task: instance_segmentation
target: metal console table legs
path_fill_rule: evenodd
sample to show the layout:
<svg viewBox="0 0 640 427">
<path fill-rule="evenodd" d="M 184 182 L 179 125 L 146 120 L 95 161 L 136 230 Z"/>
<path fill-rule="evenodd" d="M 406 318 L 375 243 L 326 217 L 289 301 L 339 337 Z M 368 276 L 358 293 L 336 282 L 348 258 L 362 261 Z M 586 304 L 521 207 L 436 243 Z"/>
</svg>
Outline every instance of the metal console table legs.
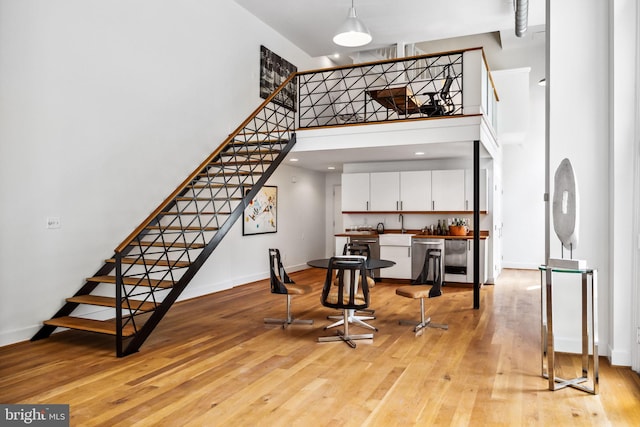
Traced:
<svg viewBox="0 0 640 427">
<path fill-rule="evenodd" d="M 570 387 L 594 394 L 598 394 L 599 387 L 597 306 L 597 269 L 572 269 L 543 266 L 538 267 L 541 273 L 541 326 L 542 376 L 549 380 L 549 390 L 555 391 L 566 387 Z M 552 299 L 553 293 L 553 273 L 581 274 L 582 350 L 582 375 L 572 379 L 564 379 L 556 376 L 553 327 L 553 303 Z M 592 371 L 590 376 L 589 365 L 589 323 L 591 323 L 591 353 L 592 361 L 591 365 Z M 584 384 L 588 382 L 591 378 L 591 386 Z M 590 278 L 591 284 L 590 293 L 588 283 Z M 589 294 L 591 294 L 590 303 L 589 305 Z M 590 313 L 588 308 L 590 304 L 591 308 Z"/>
</svg>

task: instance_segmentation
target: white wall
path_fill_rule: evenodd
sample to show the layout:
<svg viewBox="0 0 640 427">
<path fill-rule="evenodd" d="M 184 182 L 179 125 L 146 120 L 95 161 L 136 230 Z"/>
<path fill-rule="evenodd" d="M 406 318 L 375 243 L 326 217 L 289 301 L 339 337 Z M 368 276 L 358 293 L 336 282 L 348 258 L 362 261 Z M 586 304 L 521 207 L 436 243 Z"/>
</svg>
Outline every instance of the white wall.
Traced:
<svg viewBox="0 0 640 427">
<path fill-rule="evenodd" d="M 636 39 L 637 21 L 633 22 L 637 14 L 635 2 L 627 0 L 608 2 L 571 0 L 563 2 L 552 2 L 551 8 L 549 65 L 550 141 L 550 158 L 552 173 L 564 156 L 571 159 L 580 188 L 581 227 L 579 247 L 574 252 L 574 258 L 585 259 L 592 268 L 597 268 L 600 280 L 598 297 L 600 352 L 609 356 L 614 365 L 629 365 L 631 344 L 633 340 L 631 329 L 631 276 L 633 239 L 628 227 L 631 218 L 633 195 L 632 190 L 634 134 L 632 128 L 636 120 L 633 96 L 638 91 L 633 77 L 637 51 Z M 563 305 L 557 315 L 560 333 L 556 332 L 560 350 L 577 350 L 579 337 L 567 333 L 571 324 L 575 327 L 579 314 L 578 308 L 568 309 Z M 576 298 L 577 284 L 557 287 L 556 301 L 571 301 Z M 559 248 L 552 244 L 551 257 L 560 256 Z M 552 231 L 551 242 L 558 241 Z"/>
<path fill-rule="evenodd" d="M 32 0 L 10 1 L 0 1 L 0 280 L 0 345 L 30 338 L 40 323 L 60 308 L 64 298 L 72 295 L 114 249 L 208 154 L 259 105 L 259 48 L 261 43 L 304 70 L 317 67 L 316 62 L 232 1 L 100 0 Z M 192 288 L 206 292 L 266 275 L 266 246 L 280 245 L 289 266 L 302 265 L 307 257 L 322 256 L 324 237 L 313 230 L 324 228 L 324 198 L 302 200 L 301 189 L 310 187 L 324 193 L 323 177 L 286 167 L 271 180 L 279 185 L 281 207 L 278 234 L 243 238 L 236 227 L 223 244 L 224 256 L 217 253 L 195 279 Z M 45 217 L 61 217 L 61 229 L 46 230 Z M 296 173 L 299 182 L 292 186 L 287 175 Z M 309 232 L 302 231 L 300 208 Z"/>
</svg>

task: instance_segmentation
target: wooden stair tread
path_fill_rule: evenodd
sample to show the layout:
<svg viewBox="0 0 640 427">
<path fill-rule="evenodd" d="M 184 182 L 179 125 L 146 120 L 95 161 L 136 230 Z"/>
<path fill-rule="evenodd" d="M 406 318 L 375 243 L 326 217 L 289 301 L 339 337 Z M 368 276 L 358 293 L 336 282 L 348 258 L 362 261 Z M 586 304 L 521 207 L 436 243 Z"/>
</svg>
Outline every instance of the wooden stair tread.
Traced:
<svg viewBox="0 0 640 427">
<path fill-rule="evenodd" d="M 228 157 L 231 156 L 252 157 L 260 155 L 267 155 L 271 154 L 276 155 L 281 152 L 279 151 L 281 150 L 271 149 L 260 148 L 256 148 L 248 152 L 244 150 L 240 151 L 236 150 L 232 151 L 224 151 L 220 153 L 220 156 Z M 232 148 L 237 149 L 239 146 L 235 145 L 227 148 Z"/>
<path fill-rule="evenodd" d="M 163 215 L 216 215 L 229 215 L 232 213 L 228 211 L 220 211 L 216 212 L 214 211 L 208 212 L 186 211 L 176 212 L 168 211 L 164 211 L 160 213 Z"/>
<path fill-rule="evenodd" d="M 122 258 L 122 264 L 131 264 L 151 266 L 157 266 L 179 268 L 183 268 L 188 267 L 192 264 L 187 261 L 170 261 L 162 259 L 158 260 L 137 258 Z M 116 259 L 111 258 L 106 260 L 107 263 L 114 264 Z"/>
<path fill-rule="evenodd" d="M 205 231 L 216 231 L 220 229 L 217 227 L 213 227 L 205 226 L 207 227 L 188 226 L 184 227 L 176 226 L 149 226 L 145 228 L 150 230 L 173 231 L 187 231 L 191 232 L 196 231 L 194 232 Z"/>
<path fill-rule="evenodd" d="M 210 173 L 206 172 L 202 172 L 197 176 L 204 177 L 209 177 L 213 178 L 220 177 L 231 177 L 240 175 L 241 176 L 248 176 L 256 174 L 257 175 L 262 174 L 258 172 L 240 171 L 234 171 L 232 172 L 218 172 Z"/>
<path fill-rule="evenodd" d="M 180 242 L 168 242 L 156 241 L 154 242 L 140 241 L 131 244 L 149 247 L 158 247 L 175 248 L 196 249 L 200 249 L 205 247 L 205 245 L 201 243 L 191 243 L 187 244 Z M 183 214 L 188 214 L 187 212 Z"/>
<path fill-rule="evenodd" d="M 90 305 L 116 308 L 116 298 L 93 295 L 79 295 L 65 299 L 69 302 Z M 125 311 L 129 306 L 132 310 L 149 311 L 153 311 L 156 307 L 153 303 L 146 301 L 133 300 L 129 299 L 128 302 L 123 300 L 122 307 Z"/>
<path fill-rule="evenodd" d="M 103 321 L 69 316 L 65 316 L 61 317 L 55 318 L 42 322 L 46 325 L 54 326 L 99 333 L 111 335 L 116 335 L 116 325 L 114 320 Z M 132 325 L 128 324 L 123 327 L 122 335 L 126 337 L 133 336 L 135 331 Z"/>
<path fill-rule="evenodd" d="M 197 182 L 192 184 L 188 187 L 196 189 L 209 188 L 217 188 L 230 187 L 230 188 L 234 187 L 238 187 L 238 185 L 231 184 L 211 183 L 201 183 Z"/>
<path fill-rule="evenodd" d="M 173 287 L 173 282 L 165 280 L 151 279 L 145 278 L 140 281 L 140 278 L 128 277 L 123 277 L 123 283 L 126 285 L 131 285 L 146 286 L 151 287 L 151 286 L 163 288 L 167 289 Z M 101 276 L 96 276 L 85 279 L 89 282 L 106 283 L 116 284 L 116 276 L 103 275 Z"/>
<path fill-rule="evenodd" d="M 253 165 L 268 164 L 274 161 L 270 159 L 261 159 L 259 160 L 242 160 L 232 161 L 234 160 L 218 161 L 209 163 L 209 166 L 218 167 L 227 167 L 231 168 L 239 166 L 248 166 Z"/>
<path fill-rule="evenodd" d="M 287 140 L 281 139 L 272 139 L 252 141 L 246 141 L 238 139 L 233 139 L 227 146 L 258 146 L 263 145 L 282 144 L 286 144 Z"/>
<path fill-rule="evenodd" d="M 235 201 L 242 200 L 242 197 L 228 197 L 206 198 L 200 198 L 186 197 L 182 196 L 180 197 L 176 197 L 175 201 L 200 201 L 205 202 L 216 201 L 220 202 L 229 201 Z"/>
</svg>

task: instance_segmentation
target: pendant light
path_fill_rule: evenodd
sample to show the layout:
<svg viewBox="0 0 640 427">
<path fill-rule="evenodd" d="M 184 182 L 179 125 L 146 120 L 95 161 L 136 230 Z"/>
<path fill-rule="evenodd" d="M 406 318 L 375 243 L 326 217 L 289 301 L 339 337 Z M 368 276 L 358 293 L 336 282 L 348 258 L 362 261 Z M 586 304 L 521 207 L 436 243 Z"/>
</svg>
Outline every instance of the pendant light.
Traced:
<svg viewBox="0 0 640 427">
<path fill-rule="evenodd" d="M 357 17 L 355 9 L 352 1 L 352 5 L 349 11 L 346 21 L 341 26 L 333 38 L 333 42 L 338 45 L 346 47 L 357 47 L 365 45 L 371 42 L 372 37 L 367 28 Z"/>
</svg>

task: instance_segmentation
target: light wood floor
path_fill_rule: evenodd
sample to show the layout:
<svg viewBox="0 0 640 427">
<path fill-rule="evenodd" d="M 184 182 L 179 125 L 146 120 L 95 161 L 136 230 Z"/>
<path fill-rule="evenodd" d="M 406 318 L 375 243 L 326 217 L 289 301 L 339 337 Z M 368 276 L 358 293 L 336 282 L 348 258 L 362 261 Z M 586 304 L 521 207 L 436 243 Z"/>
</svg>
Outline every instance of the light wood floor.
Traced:
<svg viewBox="0 0 640 427">
<path fill-rule="evenodd" d="M 371 295 L 378 319 L 372 321 L 379 329 L 372 341 L 359 341 L 355 350 L 340 342 L 317 344 L 316 338 L 329 332 L 322 331 L 329 311 L 318 304 L 324 271 L 311 269 L 291 274 L 298 283 L 313 283 L 315 291 L 310 295 L 293 298 L 293 309 L 302 318 L 314 318 L 314 326 L 292 326 L 287 329 L 262 324 L 263 316 L 280 317 L 284 310 L 284 297 L 270 294 L 266 280 L 175 305 L 138 354 L 119 359 L 114 356 L 113 338 L 68 331 L 38 342 L 26 342 L 0 348 L 0 403 L 70 403 L 72 426 L 373 426 L 565 426 L 640 426 L 640 379 L 631 369 L 611 367 L 605 358 L 600 359 L 600 394 L 595 396 L 570 388 L 550 392 L 540 373 L 539 294 L 537 271 L 506 270 L 495 285 L 482 288 L 481 310 L 473 310 L 471 289 L 446 287 L 443 296 L 428 301 L 428 311 L 434 322 L 448 323 L 449 331 L 430 329 L 417 338 L 408 326 L 398 325 L 399 318 L 418 318 L 419 302 L 395 296 L 396 283 L 378 283 Z M 566 376 L 577 376 L 579 359 L 564 354 L 559 362 Z"/>
</svg>

